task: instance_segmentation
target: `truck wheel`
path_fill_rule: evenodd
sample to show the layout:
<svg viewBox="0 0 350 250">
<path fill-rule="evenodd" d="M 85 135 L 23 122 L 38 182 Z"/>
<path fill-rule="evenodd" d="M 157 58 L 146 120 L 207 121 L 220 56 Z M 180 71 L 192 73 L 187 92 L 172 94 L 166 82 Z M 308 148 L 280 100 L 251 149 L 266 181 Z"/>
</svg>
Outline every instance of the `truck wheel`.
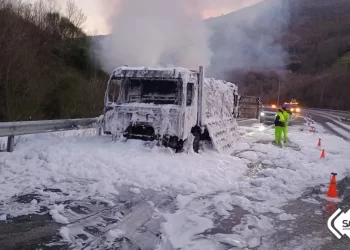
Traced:
<svg viewBox="0 0 350 250">
<path fill-rule="evenodd" d="M 174 152 L 178 153 L 182 152 L 184 144 L 184 141 L 181 139 L 177 142 L 176 151 Z"/>
<path fill-rule="evenodd" d="M 200 142 L 200 135 L 196 134 L 197 135 L 194 135 L 193 145 L 193 149 L 195 153 L 198 153 L 199 152 Z"/>
<path fill-rule="evenodd" d="M 201 135 L 202 132 L 200 127 L 197 125 L 193 127 L 192 126 L 191 132 L 194 138 L 193 139 L 193 148 L 194 152 L 198 153 L 200 145 Z"/>
</svg>

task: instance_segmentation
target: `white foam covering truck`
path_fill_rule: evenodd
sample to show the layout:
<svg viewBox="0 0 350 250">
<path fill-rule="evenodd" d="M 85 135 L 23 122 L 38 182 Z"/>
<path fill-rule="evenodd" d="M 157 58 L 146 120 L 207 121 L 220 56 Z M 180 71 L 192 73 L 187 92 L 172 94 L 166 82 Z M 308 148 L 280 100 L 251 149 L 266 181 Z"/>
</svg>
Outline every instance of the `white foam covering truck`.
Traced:
<svg viewBox="0 0 350 250">
<path fill-rule="evenodd" d="M 113 70 L 106 89 L 103 122 L 103 129 L 106 134 L 112 134 L 114 138 L 140 139 L 150 141 L 156 141 L 161 145 L 172 148 L 179 152 L 186 146 L 198 152 L 201 140 L 209 140 L 217 151 L 224 154 L 231 154 L 239 135 L 236 119 L 238 112 L 238 90 L 235 84 L 212 78 L 205 78 L 202 65 L 198 70 L 191 70 L 183 68 L 158 68 L 130 67 L 124 66 Z"/>
</svg>

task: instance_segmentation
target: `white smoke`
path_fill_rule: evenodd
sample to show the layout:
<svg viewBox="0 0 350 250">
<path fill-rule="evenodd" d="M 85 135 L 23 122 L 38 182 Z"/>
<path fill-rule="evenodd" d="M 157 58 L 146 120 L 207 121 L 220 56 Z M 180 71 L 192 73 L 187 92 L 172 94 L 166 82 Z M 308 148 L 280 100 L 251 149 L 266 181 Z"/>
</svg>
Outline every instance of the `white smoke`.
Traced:
<svg viewBox="0 0 350 250">
<path fill-rule="evenodd" d="M 193 68 L 203 65 L 209 69 L 208 73 L 221 77 L 224 72 L 235 69 L 271 69 L 283 66 L 286 58 L 286 54 L 280 40 L 288 22 L 288 1 L 282 0 L 264 0 L 258 5 L 224 16 L 204 21 L 200 19 L 204 10 L 212 8 L 236 9 L 251 4 L 259 2 L 261 0 L 218 0 L 214 1 L 208 0 L 103 0 L 108 2 L 108 8 L 105 12 L 111 26 L 111 35 L 107 36 L 102 42 L 99 56 L 104 69 L 108 72 L 121 65 L 154 67 L 163 66 L 178 66 Z"/>
<path fill-rule="evenodd" d="M 220 77 L 224 72 L 237 69 L 250 70 L 268 70 L 283 69 L 287 58 L 287 53 L 282 45 L 282 40 L 284 33 L 288 28 L 290 12 L 288 0 L 265 0 L 258 4 L 228 15 L 204 21 L 210 28 L 215 31 L 211 40 L 211 47 L 213 50 L 213 56 L 211 60 L 210 72 Z"/>
<path fill-rule="evenodd" d="M 121 0 L 111 20 L 112 24 L 112 34 L 104 39 L 101 45 L 102 49 L 100 57 L 105 70 L 109 72 L 113 69 L 121 65 L 154 67 L 157 66 L 168 66 L 172 65 L 190 68 L 196 68 L 200 65 L 209 66 L 210 63 L 211 53 L 208 45 L 210 34 L 209 30 L 199 16 L 195 16 L 188 11 L 186 0 Z"/>
</svg>

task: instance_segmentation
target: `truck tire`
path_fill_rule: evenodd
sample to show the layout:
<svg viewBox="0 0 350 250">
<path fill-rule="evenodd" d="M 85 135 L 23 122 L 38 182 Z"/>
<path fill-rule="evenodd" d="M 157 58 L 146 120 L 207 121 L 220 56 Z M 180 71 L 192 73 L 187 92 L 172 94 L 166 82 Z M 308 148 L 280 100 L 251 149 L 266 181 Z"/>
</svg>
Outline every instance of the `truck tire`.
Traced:
<svg viewBox="0 0 350 250">
<path fill-rule="evenodd" d="M 199 134 L 195 134 L 194 136 L 193 145 L 193 149 L 195 153 L 198 153 L 199 152 L 200 144 L 200 136 Z"/>
<path fill-rule="evenodd" d="M 193 149 L 195 153 L 198 153 L 199 151 L 201 136 L 201 132 L 202 132 L 200 127 L 196 125 L 197 126 L 192 127 L 191 132 L 194 137 L 193 142 Z"/>
<path fill-rule="evenodd" d="M 179 153 L 182 152 L 184 144 L 184 142 L 181 138 L 177 143 L 177 144 L 176 148 L 175 153 Z"/>
</svg>

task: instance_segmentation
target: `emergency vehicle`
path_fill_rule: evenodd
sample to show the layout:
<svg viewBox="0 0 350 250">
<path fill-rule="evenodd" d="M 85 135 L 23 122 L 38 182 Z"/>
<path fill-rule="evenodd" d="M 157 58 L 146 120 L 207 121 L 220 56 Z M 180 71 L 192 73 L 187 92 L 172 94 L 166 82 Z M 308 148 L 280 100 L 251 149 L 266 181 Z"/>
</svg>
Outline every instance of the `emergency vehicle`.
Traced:
<svg viewBox="0 0 350 250">
<path fill-rule="evenodd" d="M 292 99 L 291 102 L 287 103 L 284 103 L 283 107 L 286 107 L 289 112 L 290 110 L 290 113 L 295 113 L 299 114 L 301 111 L 300 106 L 299 108 L 299 103 L 294 99 Z"/>
</svg>

